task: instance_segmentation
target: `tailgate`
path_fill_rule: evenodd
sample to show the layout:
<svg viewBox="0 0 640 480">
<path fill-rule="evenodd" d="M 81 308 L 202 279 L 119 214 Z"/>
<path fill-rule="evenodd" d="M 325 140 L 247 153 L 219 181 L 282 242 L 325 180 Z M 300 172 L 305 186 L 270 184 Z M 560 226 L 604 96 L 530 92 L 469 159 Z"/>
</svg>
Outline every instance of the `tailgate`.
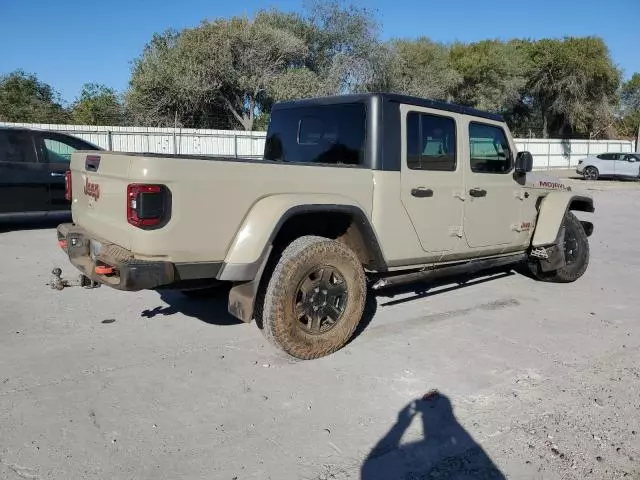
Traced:
<svg viewBox="0 0 640 480">
<path fill-rule="evenodd" d="M 98 238 L 104 239 L 130 250 L 131 240 L 126 208 L 128 177 L 131 159 L 124 154 L 89 151 L 77 151 L 71 155 L 72 203 L 72 211 L 73 221 Z"/>
</svg>

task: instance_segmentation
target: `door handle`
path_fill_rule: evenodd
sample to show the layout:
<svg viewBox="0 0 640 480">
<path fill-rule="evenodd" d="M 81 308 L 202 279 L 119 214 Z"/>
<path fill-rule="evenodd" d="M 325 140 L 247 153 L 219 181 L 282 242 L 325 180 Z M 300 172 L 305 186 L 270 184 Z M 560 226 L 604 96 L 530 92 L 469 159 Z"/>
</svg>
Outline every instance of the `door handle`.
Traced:
<svg viewBox="0 0 640 480">
<path fill-rule="evenodd" d="M 469 192 L 469 194 L 473 197 L 484 197 L 487 195 L 487 191 L 483 189 L 476 188 L 472 188 Z"/>
<path fill-rule="evenodd" d="M 53 177 L 64 177 L 65 175 L 64 173 L 52 172 L 49 174 Z"/>
<path fill-rule="evenodd" d="M 424 187 L 420 187 L 416 188 L 413 188 L 411 191 L 412 196 L 416 197 L 421 198 L 433 197 L 433 193 L 434 193 L 432 189 L 428 189 Z"/>
</svg>

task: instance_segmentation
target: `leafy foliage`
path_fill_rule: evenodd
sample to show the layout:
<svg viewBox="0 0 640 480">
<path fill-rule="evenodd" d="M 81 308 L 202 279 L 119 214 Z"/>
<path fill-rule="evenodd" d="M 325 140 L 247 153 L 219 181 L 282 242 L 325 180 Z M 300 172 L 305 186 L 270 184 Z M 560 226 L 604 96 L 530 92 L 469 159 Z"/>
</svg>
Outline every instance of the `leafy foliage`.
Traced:
<svg viewBox="0 0 640 480">
<path fill-rule="evenodd" d="M 408 40 L 393 40 L 389 43 L 391 50 L 391 58 L 388 66 L 386 90 L 440 100 L 453 100 L 453 93 L 462 80 L 462 76 L 452 67 L 449 48 L 423 37 L 414 41 Z"/>
<path fill-rule="evenodd" d="M 358 90 L 360 86 L 370 82 L 374 75 L 377 37 L 375 26 L 368 12 L 351 7 L 342 9 L 338 3 L 313 3 L 306 16 L 270 10 L 262 10 L 252 19 L 241 17 L 204 22 L 197 27 L 155 36 L 135 63 L 126 103 L 137 122 L 151 124 L 170 124 L 176 117 L 180 123 L 190 126 L 219 126 L 221 116 L 228 125 L 236 125 L 247 130 L 253 129 L 256 117 L 267 111 L 274 100 L 292 99 L 325 94 L 345 93 Z"/>
<path fill-rule="evenodd" d="M 68 115 L 61 103 L 59 96 L 51 86 L 41 81 L 33 74 L 28 74 L 21 70 L 18 70 L 0 77 L 0 120 L 11 122 L 54 123 L 63 123 L 68 120 Z"/>
<path fill-rule="evenodd" d="M 103 85 L 92 83 L 88 83 L 83 86 L 80 96 L 74 103 L 71 108 L 71 116 L 74 123 L 85 125 L 120 125 L 123 121 L 123 107 L 115 91 Z"/>
<path fill-rule="evenodd" d="M 470 44 L 455 44 L 451 50 L 451 63 L 455 71 L 461 76 L 461 80 L 455 89 L 454 97 L 458 103 L 470 105 L 480 109 L 503 113 L 512 109 L 520 101 L 527 78 L 527 59 L 516 42 L 508 43 L 492 40 L 488 40 Z"/>
<path fill-rule="evenodd" d="M 620 80 L 620 73 L 611 60 L 607 47 L 601 39 L 592 37 L 584 38 L 566 38 L 562 40 L 545 39 L 530 44 L 528 49 L 532 66 L 527 87 L 543 120 L 543 135 L 555 134 L 561 136 L 579 131 L 584 132 L 604 131 L 613 121 L 613 111 L 612 107 Z"/>
<path fill-rule="evenodd" d="M 640 73 L 635 73 L 630 80 L 624 83 L 621 88 L 620 99 L 621 108 L 619 118 L 616 127 L 619 134 L 624 137 L 631 138 L 638 135 L 640 127 Z"/>
</svg>

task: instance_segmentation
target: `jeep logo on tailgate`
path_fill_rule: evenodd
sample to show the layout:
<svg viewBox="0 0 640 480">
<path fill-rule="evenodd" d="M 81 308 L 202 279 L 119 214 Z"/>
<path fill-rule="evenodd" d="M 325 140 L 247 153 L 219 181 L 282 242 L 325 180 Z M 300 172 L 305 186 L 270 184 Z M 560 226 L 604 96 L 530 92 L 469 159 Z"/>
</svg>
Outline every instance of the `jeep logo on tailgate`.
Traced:
<svg viewBox="0 0 640 480">
<path fill-rule="evenodd" d="M 94 200 L 98 200 L 100 196 L 100 186 L 96 183 L 92 183 L 87 176 L 86 178 L 85 176 L 84 194 L 94 199 Z"/>
</svg>

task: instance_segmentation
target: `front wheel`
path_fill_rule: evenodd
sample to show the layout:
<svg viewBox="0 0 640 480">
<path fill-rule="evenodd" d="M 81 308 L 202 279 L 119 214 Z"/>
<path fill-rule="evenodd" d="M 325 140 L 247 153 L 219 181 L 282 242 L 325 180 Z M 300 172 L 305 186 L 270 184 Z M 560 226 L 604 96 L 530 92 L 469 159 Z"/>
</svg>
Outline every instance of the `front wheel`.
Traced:
<svg viewBox="0 0 640 480">
<path fill-rule="evenodd" d="M 578 218 L 571 212 L 567 212 L 564 219 L 563 224 L 565 231 L 563 239 L 561 241 L 561 246 L 564 250 L 565 265 L 557 270 L 542 272 L 539 260 L 534 259 L 530 259 L 529 264 L 530 269 L 533 275 L 540 280 L 559 283 L 566 283 L 575 281 L 583 275 L 587 268 L 589 262 L 590 252 L 587 234 Z"/>
<path fill-rule="evenodd" d="M 257 323 L 269 341 L 290 356 L 300 359 L 314 359 L 331 354 L 346 344 L 349 340 L 361 319 L 366 299 L 366 281 L 363 267 L 354 252 L 341 242 L 318 236 L 304 236 L 293 241 L 283 252 L 275 267 L 264 292 L 264 303 Z"/>
<path fill-rule="evenodd" d="M 585 168 L 584 173 L 584 178 L 587 180 L 597 180 L 599 177 L 599 172 L 597 168 L 592 166 L 590 166 Z"/>
</svg>

